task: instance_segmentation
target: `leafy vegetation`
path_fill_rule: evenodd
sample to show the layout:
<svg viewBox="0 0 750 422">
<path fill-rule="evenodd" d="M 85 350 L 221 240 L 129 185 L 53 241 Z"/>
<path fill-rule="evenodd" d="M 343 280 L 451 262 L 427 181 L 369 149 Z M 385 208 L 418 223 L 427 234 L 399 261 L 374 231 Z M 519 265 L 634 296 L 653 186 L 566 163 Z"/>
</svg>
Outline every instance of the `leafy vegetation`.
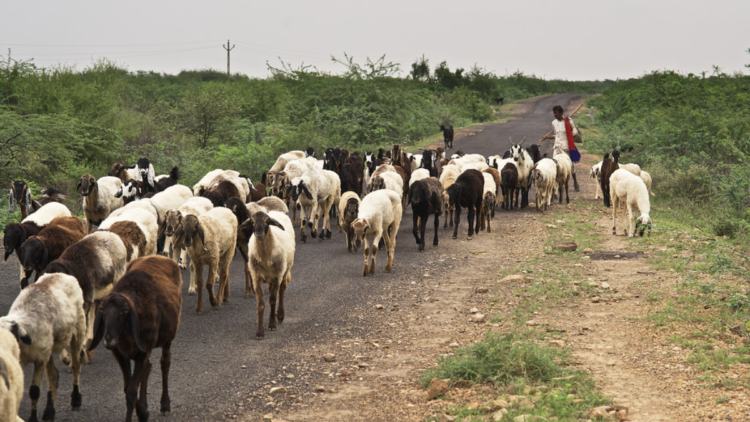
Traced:
<svg viewBox="0 0 750 422">
<path fill-rule="evenodd" d="M 686 221 L 721 236 L 727 236 L 747 243 L 750 232 L 750 134 L 750 77 L 741 75 L 726 75 L 716 69 L 713 76 L 697 75 L 684 75 L 668 71 L 651 73 L 640 78 L 620 82 L 606 89 L 604 95 L 590 99 L 589 104 L 596 107 L 595 123 L 585 118 L 580 120 L 584 127 L 592 127 L 601 135 L 591 137 L 586 149 L 601 154 L 615 148 L 621 148 L 623 162 L 636 162 L 651 173 L 654 181 L 653 191 L 657 194 L 652 203 L 667 207 Z"/>
</svg>

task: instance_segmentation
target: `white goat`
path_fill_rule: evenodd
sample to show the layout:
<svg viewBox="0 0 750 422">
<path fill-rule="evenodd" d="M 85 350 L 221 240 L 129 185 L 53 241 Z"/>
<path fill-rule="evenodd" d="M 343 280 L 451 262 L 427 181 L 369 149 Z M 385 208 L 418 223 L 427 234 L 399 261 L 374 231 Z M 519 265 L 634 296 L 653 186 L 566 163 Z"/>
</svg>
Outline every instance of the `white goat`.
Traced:
<svg viewBox="0 0 750 422">
<path fill-rule="evenodd" d="M 629 163 L 627 164 L 620 164 L 618 168 L 627 170 L 633 174 L 639 177 L 641 173 L 641 169 L 639 165 L 634 163 Z"/>
<path fill-rule="evenodd" d="M 532 171 L 531 178 L 531 182 L 534 184 L 536 193 L 536 210 L 547 210 L 551 201 L 552 194 L 555 188 L 557 176 L 557 163 L 551 159 L 545 158 L 536 163 Z"/>
<path fill-rule="evenodd" d="M 252 224 L 254 233 L 249 240 L 248 250 L 249 256 L 248 265 L 253 280 L 257 303 L 257 327 L 256 336 L 259 340 L 264 337 L 263 316 L 265 305 L 263 289 L 263 284 L 269 284 L 269 293 L 270 311 L 268 328 L 272 331 L 276 329 L 278 319 L 279 324 L 285 319 L 284 304 L 284 293 L 291 280 L 291 271 L 294 261 L 295 246 L 294 233 L 291 221 L 288 216 L 281 212 L 271 211 L 269 213 L 259 212 L 255 214 L 252 222 L 246 221 L 243 225 Z"/>
<path fill-rule="evenodd" d="M 562 203 L 562 196 L 563 188 L 564 186 L 566 197 L 566 203 L 569 203 L 569 194 L 568 190 L 569 186 L 569 180 L 571 179 L 573 170 L 573 165 L 572 161 L 567 153 L 556 147 L 553 159 L 557 166 L 557 174 L 556 181 L 559 197 L 559 203 Z"/>
<path fill-rule="evenodd" d="M 380 237 L 384 239 L 387 255 L 387 261 L 384 272 L 390 272 L 393 267 L 394 254 L 396 245 L 396 238 L 399 228 L 403 212 L 401 200 L 401 196 L 390 190 L 378 190 L 367 195 L 362 201 L 359 206 L 358 218 L 353 221 L 351 225 L 354 232 L 355 241 L 357 248 L 364 242 L 364 264 L 362 272 L 363 276 L 375 273 L 376 259 Z M 368 238 L 372 241 L 371 248 L 368 243 Z"/>
<path fill-rule="evenodd" d="M 446 190 L 457 181 L 455 180 L 460 176 L 461 172 L 459 167 L 454 165 L 446 165 L 443 170 L 439 178 L 440 183 L 443 188 L 443 202 L 445 209 L 444 228 L 448 227 L 449 221 L 452 228 L 453 224 L 453 213 L 455 208 L 449 205 L 449 198 Z"/>
<path fill-rule="evenodd" d="M 430 173 L 428 169 L 420 168 L 418 168 L 412 172 L 411 176 L 409 180 L 409 188 L 415 181 L 430 177 Z"/>
<path fill-rule="evenodd" d="M 335 172 L 326 170 L 308 170 L 300 177 L 293 179 L 292 186 L 294 189 L 294 198 L 298 199 L 301 206 L 310 210 L 309 220 L 308 224 L 311 228 L 311 233 L 314 239 L 318 233 L 318 224 L 321 214 L 324 218 L 321 234 L 321 239 L 331 237 L 330 222 L 330 216 L 329 212 L 332 206 L 338 207 L 340 199 L 341 184 L 339 176 Z M 306 233 L 303 219 L 303 224 L 301 228 L 301 240 L 306 242 Z M 300 216 L 304 218 L 304 211 L 302 211 Z"/>
<path fill-rule="evenodd" d="M 649 173 L 645 171 L 641 171 L 640 176 L 641 178 L 644 182 L 647 188 L 650 195 L 651 196 L 655 196 L 651 189 L 652 181 L 652 179 Z"/>
<path fill-rule="evenodd" d="M 0 329 L 0 421 L 7 422 L 24 422 L 21 418 L 17 416 L 19 407 L 23 396 L 24 380 L 24 374 L 19 362 L 20 360 L 20 352 L 18 341 L 8 330 Z"/>
<path fill-rule="evenodd" d="M 597 185 L 596 189 L 595 200 L 600 198 L 603 194 L 601 188 L 601 168 L 604 161 L 600 161 L 600 162 L 593 166 L 592 167 L 590 173 L 590 177 L 596 180 L 596 185 Z"/>
<path fill-rule="evenodd" d="M 530 176 L 531 170 L 534 164 L 533 159 L 525 149 L 521 147 L 526 137 L 518 144 L 513 143 L 512 138 L 510 141 L 513 146 L 511 148 L 511 154 L 518 170 L 518 182 L 517 186 L 521 189 L 522 198 L 521 203 L 522 208 L 527 205 L 528 197 L 528 192 L 530 181 Z"/>
<path fill-rule="evenodd" d="M 616 215 L 618 208 L 624 203 L 627 208 L 628 216 L 628 226 L 624 233 L 634 238 L 636 229 L 642 237 L 647 228 L 650 235 L 652 221 L 649 215 L 650 211 L 650 206 L 648 190 L 642 179 L 623 169 L 618 169 L 610 176 L 610 190 L 613 201 L 612 216 L 613 214 L 613 234 L 616 234 Z M 640 212 L 640 215 L 634 223 L 635 212 Z"/>
<path fill-rule="evenodd" d="M 290 152 L 283 154 L 278 157 L 276 161 L 267 174 L 267 179 L 269 186 L 273 186 L 275 181 L 275 177 L 278 172 L 283 171 L 286 165 L 291 161 L 299 159 L 305 158 L 306 156 L 305 152 L 301 151 L 290 151 Z"/>
<path fill-rule="evenodd" d="M 75 278 L 64 274 L 45 274 L 37 282 L 26 287 L 13 302 L 7 316 L 0 318 L 0 329 L 9 331 L 19 342 L 21 363 L 25 366 L 31 362 L 35 367 L 29 391 L 31 402 L 31 413 L 30 420 L 37 420 L 37 407 L 40 395 L 40 386 L 46 369 L 48 388 L 48 399 L 42 420 L 54 420 L 59 374 L 53 360 L 53 353 L 61 353 L 65 347 L 70 347 L 72 360 L 73 386 L 71 401 L 73 409 L 80 408 L 82 399 L 80 389 L 81 355 L 85 344 L 86 323 L 83 306 L 82 292 Z"/>
</svg>

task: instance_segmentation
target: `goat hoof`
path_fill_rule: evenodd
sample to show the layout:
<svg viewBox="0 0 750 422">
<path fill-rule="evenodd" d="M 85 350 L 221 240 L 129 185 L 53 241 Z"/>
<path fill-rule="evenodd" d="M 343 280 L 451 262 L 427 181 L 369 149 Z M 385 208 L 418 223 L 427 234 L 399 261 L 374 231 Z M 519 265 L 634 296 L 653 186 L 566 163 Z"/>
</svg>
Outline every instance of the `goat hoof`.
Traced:
<svg viewBox="0 0 750 422">
<path fill-rule="evenodd" d="M 452 239 L 457 239 L 457 237 L 458 236 L 454 235 L 453 234 Z"/>
<path fill-rule="evenodd" d="M 188 292 L 188 296 L 189 295 L 191 296 L 196 295 L 196 293 L 195 289 L 191 288 L 190 288 Z"/>
<path fill-rule="evenodd" d="M 77 410 L 81 407 L 82 401 L 82 396 L 79 389 L 79 386 L 76 385 L 71 395 L 71 406 L 73 410 Z"/>
<path fill-rule="evenodd" d="M 169 416 L 171 412 L 170 410 L 161 410 L 161 416 Z"/>
<path fill-rule="evenodd" d="M 326 238 L 329 239 L 331 238 L 332 234 L 330 230 L 327 230 L 326 234 Z"/>
<path fill-rule="evenodd" d="M 276 331 L 276 326 L 270 326 L 269 324 L 268 330 L 271 331 Z"/>
<path fill-rule="evenodd" d="M 257 340 L 261 340 L 264 339 L 264 333 L 256 333 L 256 338 Z"/>
<path fill-rule="evenodd" d="M 52 407 L 46 407 L 44 411 L 42 418 L 42 420 L 54 420 L 55 418 L 55 409 Z"/>
</svg>

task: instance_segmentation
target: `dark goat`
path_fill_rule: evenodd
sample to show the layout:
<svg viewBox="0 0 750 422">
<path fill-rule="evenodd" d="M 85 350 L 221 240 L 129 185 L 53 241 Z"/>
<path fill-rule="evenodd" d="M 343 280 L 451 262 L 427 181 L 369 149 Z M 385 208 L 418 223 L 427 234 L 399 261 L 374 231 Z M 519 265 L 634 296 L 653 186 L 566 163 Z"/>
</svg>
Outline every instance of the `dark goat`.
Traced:
<svg viewBox="0 0 750 422">
<path fill-rule="evenodd" d="M 317 158 L 313 147 L 307 147 L 305 151 L 305 157 L 310 157 Z"/>
<path fill-rule="evenodd" d="M 360 197 L 362 193 L 362 185 L 359 180 L 358 176 L 357 171 L 353 165 L 347 163 L 342 165 L 341 170 L 340 176 L 341 186 L 341 193 L 350 192 L 355 192 Z"/>
<path fill-rule="evenodd" d="M 434 215 L 434 233 L 433 246 L 438 246 L 438 239 L 439 217 L 443 210 L 443 202 L 442 187 L 437 178 L 431 177 L 419 180 L 413 183 L 409 190 L 410 201 L 413 213 L 413 234 L 419 247 L 420 252 L 424 251 L 425 247 L 425 233 L 427 220 L 430 215 Z"/>
<path fill-rule="evenodd" d="M 36 200 L 32 199 L 30 190 L 26 181 L 11 181 L 11 190 L 9 200 L 9 213 L 15 213 L 16 204 L 21 204 L 21 218 L 24 219 L 29 215 L 35 212 L 44 205 L 51 202 L 56 202 L 63 203 L 67 197 L 59 190 L 50 186 L 46 188 L 41 192 L 45 196 Z"/>
<path fill-rule="evenodd" d="M 215 207 L 222 207 L 226 201 L 232 198 L 240 198 L 240 194 L 236 186 L 230 180 L 222 180 L 219 184 L 203 193 L 202 196 L 210 200 Z"/>
<path fill-rule="evenodd" d="M 498 98 L 493 98 L 492 101 L 497 105 L 503 105 L 504 103 L 504 97 L 496 97 Z"/>
<path fill-rule="evenodd" d="M 326 170 L 332 171 L 338 174 L 340 173 L 340 167 L 339 163 L 340 153 L 340 148 L 327 148 L 325 151 L 323 168 Z"/>
<path fill-rule="evenodd" d="M 518 193 L 519 189 L 517 189 L 518 179 L 518 168 L 512 163 L 507 163 L 501 171 L 501 184 L 503 199 L 502 209 L 507 211 L 514 207 L 513 198 L 515 193 L 515 207 L 518 208 Z"/>
<path fill-rule="evenodd" d="M 535 164 L 540 161 L 543 157 L 539 148 L 537 144 L 533 144 L 526 148 L 526 149 Z"/>
<path fill-rule="evenodd" d="M 356 252 L 358 248 L 355 243 L 354 234 L 351 224 L 357 217 L 359 208 L 360 201 L 359 198 L 349 198 L 343 208 L 343 212 L 341 217 L 342 221 L 341 225 L 345 233 L 347 242 L 347 248 L 348 252 Z"/>
<path fill-rule="evenodd" d="M 476 227 L 474 227 L 474 218 L 481 209 L 483 196 L 484 182 L 484 178 L 480 172 L 473 169 L 469 169 L 464 172 L 457 178 L 455 183 L 448 188 L 447 192 L 449 200 L 449 205 L 455 207 L 454 228 L 453 239 L 457 239 L 457 233 L 460 220 L 461 207 L 467 208 L 468 220 L 469 227 L 468 234 L 469 237 L 473 236 L 474 232 L 479 230 L 480 219 L 476 218 Z"/>
<path fill-rule="evenodd" d="M 452 126 L 451 126 L 447 128 L 443 125 L 440 125 L 440 130 L 443 132 L 444 136 L 444 141 L 445 149 L 447 150 L 452 148 L 453 146 L 454 130 Z"/>
<path fill-rule="evenodd" d="M 150 162 L 148 158 L 139 158 L 135 167 L 135 174 L 134 178 L 138 181 L 142 183 L 142 188 L 145 193 L 152 192 L 156 192 L 155 181 L 155 173 L 153 165 Z"/>
<path fill-rule="evenodd" d="M 421 168 L 427 169 L 430 173 L 430 177 L 434 177 L 435 178 L 439 177 L 440 169 L 440 164 L 437 158 L 437 152 L 434 150 L 424 150 L 422 156 Z"/>
<path fill-rule="evenodd" d="M 363 185 L 364 173 L 364 161 L 362 157 L 356 152 L 354 152 L 345 160 L 345 164 L 349 164 L 353 167 L 354 175 L 356 175 L 356 179 L 358 187 L 358 190 L 355 190 L 360 197 L 363 191 L 362 189 Z M 343 192 L 343 182 L 342 185 L 342 194 Z"/>
<path fill-rule="evenodd" d="M 611 153 L 611 159 L 609 153 L 604 155 L 601 171 L 601 178 L 600 182 L 603 195 L 603 202 L 606 207 L 610 207 L 611 204 L 610 187 L 609 179 L 614 172 L 619 169 L 619 160 L 620 152 L 616 150 Z"/>
<path fill-rule="evenodd" d="M 267 180 L 267 173 L 263 172 L 261 176 L 261 181 L 253 185 L 253 189 L 251 189 L 251 195 L 247 202 L 256 202 L 266 197 L 267 195 L 267 190 L 266 186 Z"/>
<path fill-rule="evenodd" d="M 35 236 L 30 237 L 21 245 L 19 257 L 25 275 L 21 280 L 21 289 L 25 288 L 28 284 L 32 273 L 36 272 L 34 280 L 38 280 L 50 262 L 60 257 L 68 247 L 82 239 L 86 234 L 86 230 L 81 220 L 77 217 L 59 217 L 54 219 Z"/>
<path fill-rule="evenodd" d="M 154 189 L 155 192 L 160 192 L 165 190 L 169 187 L 173 186 L 177 184 L 180 177 L 179 167 L 173 167 L 169 173 L 168 177 L 163 177 L 159 180 L 155 182 Z"/>
<path fill-rule="evenodd" d="M 26 222 L 24 223 L 9 223 L 4 229 L 4 235 L 3 239 L 4 247 L 4 259 L 6 262 L 10 255 L 15 251 L 20 263 L 20 248 L 27 238 L 38 234 L 45 226 L 38 226 L 37 224 L 30 222 Z"/>
<path fill-rule="evenodd" d="M 404 190 L 402 196 L 404 200 L 402 205 L 405 210 L 406 204 L 406 199 L 412 171 L 411 164 L 413 157 L 409 158 L 400 145 L 394 144 L 392 147 L 392 160 L 391 164 L 398 169 L 399 166 L 404 172 L 402 176 L 404 183 Z"/>
<path fill-rule="evenodd" d="M 182 284 L 181 272 L 178 265 L 168 258 L 160 256 L 149 256 L 137 259 L 129 265 L 125 274 L 102 301 L 97 312 L 94 328 L 94 337 L 88 349 L 93 350 L 103 338 L 105 347 L 110 350 L 120 366 L 123 376 L 127 410 L 126 421 L 131 422 L 134 409 L 140 422 L 148 420 L 147 384 L 151 366 L 149 360 L 153 349 L 162 348 L 160 362 L 162 377 L 162 392 L 159 411 L 164 415 L 171 413 L 171 406 L 168 389 L 168 381 L 171 362 L 171 346 L 178 332 L 182 300 L 181 290 Z M 136 363 L 131 376 L 130 360 Z"/>
</svg>

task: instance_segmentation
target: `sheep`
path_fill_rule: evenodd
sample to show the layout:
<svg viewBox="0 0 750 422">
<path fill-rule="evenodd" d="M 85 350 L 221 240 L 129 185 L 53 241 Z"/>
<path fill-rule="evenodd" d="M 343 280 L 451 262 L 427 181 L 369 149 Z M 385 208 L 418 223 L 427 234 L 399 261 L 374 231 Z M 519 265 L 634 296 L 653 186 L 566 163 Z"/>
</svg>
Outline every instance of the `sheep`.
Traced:
<svg viewBox="0 0 750 422">
<path fill-rule="evenodd" d="M 562 204 L 562 198 L 563 186 L 565 189 L 566 199 L 566 203 L 569 204 L 569 196 L 568 189 L 569 181 L 572 175 L 573 164 L 568 154 L 558 145 L 555 147 L 553 159 L 555 162 L 557 167 L 556 184 L 558 187 L 559 203 Z"/>
<path fill-rule="evenodd" d="M 276 211 L 288 213 L 288 208 L 283 201 L 276 197 L 267 197 L 257 202 L 257 204 L 263 206 L 269 211 Z"/>
<path fill-rule="evenodd" d="M 470 163 L 474 162 L 481 163 L 486 163 L 485 157 L 480 154 L 465 154 L 459 157 L 459 159 L 465 163 Z"/>
<path fill-rule="evenodd" d="M 67 248 L 59 258 L 49 264 L 45 270 L 46 274 L 62 273 L 75 277 L 83 294 L 82 307 L 86 316 L 87 339 L 91 339 L 93 335 L 93 319 L 96 306 L 101 299 L 108 294 L 112 287 L 125 272 L 127 256 L 126 246 L 118 235 L 105 231 L 98 231 L 88 235 L 78 242 Z"/>
<path fill-rule="evenodd" d="M 20 363 L 20 349 L 16 338 L 8 330 L 0 329 L 0 421 L 9 422 L 15 421 L 24 422 L 17 415 L 23 395 L 24 379 L 24 375 Z"/>
<path fill-rule="evenodd" d="M 360 202 L 361 202 L 360 198 L 353 192 L 346 192 L 341 196 L 338 208 L 339 214 L 339 231 L 345 231 L 347 247 L 348 252 L 356 252 L 357 250 L 354 241 L 354 235 L 351 224 L 357 217 Z"/>
<path fill-rule="evenodd" d="M 557 178 L 557 163 L 551 159 L 545 158 L 534 165 L 531 175 L 531 183 L 535 186 L 536 196 L 535 200 L 536 204 L 536 211 L 543 211 L 548 209 Z"/>
<path fill-rule="evenodd" d="M 514 201 L 513 197 L 515 193 L 515 207 L 518 208 L 518 180 L 519 176 L 518 167 L 512 162 L 507 162 L 501 171 L 501 184 L 503 199 L 503 204 L 502 209 L 508 211 L 514 207 Z"/>
<path fill-rule="evenodd" d="M 520 189 L 521 197 L 521 208 L 528 206 L 528 192 L 530 179 L 529 178 L 534 163 L 532 158 L 526 150 L 521 147 L 526 138 L 524 137 L 520 143 L 516 144 L 510 139 L 512 145 L 511 150 L 512 157 L 516 164 L 518 173 L 518 188 Z"/>
<path fill-rule="evenodd" d="M 257 302 L 257 322 L 256 339 L 263 339 L 265 332 L 263 325 L 263 315 L 265 307 L 263 284 L 269 284 L 269 293 L 270 311 L 268 328 L 272 331 L 276 329 L 277 322 L 282 323 L 285 317 L 284 306 L 284 293 L 291 280 L 291 271 L 294 261 L 295 244 L 293 227 L 288 215 L 280 212 L 272 211 L 267 213 L 260 211 L 243 223 L 239 230 L 245 232 L 249 237 L 247 266 L 250 270 Z M 277 309 L 277 296 L 279 300 Z"/>
<path fill-rule="evenodd" d="M 651 191 L 652 179 L 649 173 L 645 171 L 641 171 L 640 176 L 641 178 L 644 182 L 647 188 L 649 193 L 652 197 L 656 195 Z"/>
<path fill-rule="evenodd" d="M 450 126 L 446 128 L 445 125 L 440 125 L 440 129 L 443 133 L 444 137 L 444 140 L 445 150 L 450 150 L 453 146 L 454 130 L 452 126 Z"/>
<path fill-rule="evenodd" d="M 383 238 L 387 254 L 387 261 L 384 272 L 390 272 L 393 267 L 393 263 L 396 244 L 396 238 L 399 228 L 403 212 L 401 198 L 397 193 L 389 190 L 378 190 L 366 196 L 360 204 L 357 217 L 351 224 L 355 239 L 355 243 L 357 248 L 364 242 L 364 264 L 362 272 L 363 276 L 375 273 L 376 260 L 380 238 Z M 371 248 L 368 244 L 368 239 L 371 239 Z"/>
<path fill-rule="evenodd" d="M 19 283 L 24 277 L 24 270 L 21 261 L 20 248 L 27 238 L 36 235 L 55 218 L 71 216 L 70 210 L 64 205 L 56 202 L 52 202 L 43 206 L 36 212 L 28 216 L 19 223 L 9 223 L 4 229 L 3 244 L 5 252 L 4 257 L 5 262 L 14 251 L 18 259 L 20 268 L 19 275 Z"/>
<path fill-rule="evenodd" d="M 110 217 L 102 223 L 99 230 L 105 230 L 113 233 L 119 236 L 126 248 L 127 253 L 126 258 L 127 263 L 144 256 L 155 255 L 157 250 L 158 224 L 154 214 L 139 208 L 131 208 L 126 212 L 115 218 Z"/>
<path fill-rule="evenodd" d="M 181 224 L 184 217 L 190 214 L 198 216 L 213 208 L 213 205 L 209 199 L 202 197 L 191 197 L 177 208 L 169 210 L 165 213 L 163 227 L 165 239 L 165 243 L 168 242 L 173 246 L 173 260 L 180 265 L 181 268 L 186 268 L 187 257 L 187 253 L 184 247 L 181 236 L 176 233 Z M 194 287 L 191 280 L 191 285 L 192 293 L 189 289 L 189 294 L 195 294 Z M 165 250 L 168 257 L 169 251 Z M 172 238 L 175 236 L 179 238 Z"/>
<path fill-rule="evenodd" d="M 419 247 L 419 253 L 425 250 L 425 233 L 428 216 L 434 213 L 434 233 L 433 246 L 438 246 L 438 238 L 439 218 L 443 210 L 443 196 L 442 187 L 439 180 L 433 177 L 428 177 L 416 181 L 410 186 L 409 193 L 413 216 L 413 234 Z"/>
<path fill-rule="evenodd" d="M 371 192 L 383 189 L 388 189 L 393 191 L 402 197 L 403 193 L 403 178 L 399 176 L 396 172 L 384 172 L 380 174 L 372 177 L 369 188 Z"/>
<path fill-rule="evenodd" d="M 481 162 L 468 162 L 462 165 L 461 167 L 461 171 L 464 172 L 470 169 L 473 169 L 482 172 L 490 167 L 483 161 Z"/>
<path fill-rule="evenodd" d="M 356 177 L 357 188 L 354 190 L 357 194 L 361 196 L 364 191 L 363 187 L 364 171 L 364 160 L 356 151 L 347 158 L 343 168 L 342 169 L 346 168 L 346 165 L 351 165 L 353 168 L 353 173 Z M 343 181 L 342 186 L 343 188 Z"/>
<path fill-rule="evenodd" d="M 291 151 L 290 152 L 283 154 L 278 157 L 276 161 L 267 174 L 269 184 L 274 187 L 275 183 L 275 178 L 276 174 L 284 170 L 285 167 L 289 162 L 307 157 L 304 151 Z"/>
<path fill-rule="evenodd" d="M 318 221 L 322 214 L 324 219 L 321 239 L 331 237 L 329 210 L 333 207 L 338 207 L 341 191 L 341 181 L 335 172 L 328 170 L 308 170 L 300 177 L 293 179 L 290 193 L 293 200 L 298 202 L 302 207 L 301 216 L 303 220 L 300 231 L 302 242 L 306 241 L 305 223 L 311 228 L 311 234 L 313 238 L 317 237 L 318 231 Z M 309 209 L 308 220 L 304 220 L 305 215 L 304 208 Z"/>
<path fill-rule="evenodd" d="M 368 186 L 371 182 L 372 178 L 373 178 L 385 172 L 396 172 L 396 171 L 395 167 L 389 164 L 381 164 L 374 170 L 370 177 L 368 181 Z"/>
<path fill-rule="evenodd" d="M 82 293 L 75 278 L 62 274 L 45 274 L 34 284 L 24 289 L 14 301 L 7 315 L 0 319 L 0 330 L 7 330 L 16 338 L 20 351 L 20 360 L 23 367 L 33 362 L 34 368 L 29 394 L 31 402 L 31 414 L 28 421 L 38 422 L 37 410 L 42 380 L 46 368 L 48 392 L 47 401 L 42 420 L 54 420 L 59 374 L 53 360 L 53 354 L 61 354 L 65 347 L 70 347 L 72 360 L 71 369 L 73 376 L 73 390 L 71 396 L 71 406 L 74 410 L 80 408 L 83 399 L 80 390 L 81 356 L 83 350 L 85 334 L 85 318 Z"/>
<path fill-rule="evenodd" d="M 155 348 L 162 348 L 160 361 L 162 380 L 162 391 L 160 403 L 160 411 L 162 415 L 168 415 L 172 409 L 168 389 L 168 382 L 171 363 L 171 346 L 177 334 L 179 326 L 182 301 L 181 290 L 183 283 L 178 265 L 166 257 L 151 256 L 140 258 L 129 264 L 126 272 L 114 288 L 103 300 L 97 311 L 94 330 L 95 335 L 87 350 L 92 350 L 103 340 L 106 348 L 112 351 L 122 370 L 127 409 L 126 421 L 131 422 L 134 409 L 140 421 L 148 420 L 147 388 L 151 365 L 149 361 L 151 353 Z M 129 368 L 132 359 L 135 363 L 132 375 Z"/>
<path fill-rule="evenodd" d="M 91 174 L 86 174 L 81 177 L 76 188 L 80 188 L 83 199 L 83 208 L 87 226 L 87 232 L 92 233 L 94 225 L 100 225 L 102 221 L 108 217 L 111 212 L 123 206 L 124 202 L 122 198 L 116 198 L 115 194 L 120 188 L 122 184 L 120 179 L 108 175 L 97 180 Z"/>
<path fill-rule="evenodd" d="M 85 228 L 81 220 L 77 217 L 59 217 L 54 219 L 36 235 L 30 237 L 21 245 L 20 252 L 21 264 L 25 274 L 21 282 L 21 289 L 26 287 L 33 272 L 35 272 L 35 281 L 39 279 L 42 273 L 50 262 L 58 258 L 66 248 L 82 239 L 86 234 Z"/>
<path fill-rule="evenodd" d="M 63 203 L 67 198 L 61 191 L 53 187 L 47 187 L 41 192 L 45 196 L 36 200 L 31 198 L 31 192 L 26 181 L 11 181 L 11 187 L 9 201 L 9 213 L 15 213 L 16 203 L 21 204 L 21 218 L 24 219 L 45 205 L 51 202 Z"/>
<path fill-rule="evenodd" d="M 201 196 L 211 185 L 216 177 L 225 172 L 223 169 L 216 169 L 209 172 L 193 186 L 193 196 Z"/>
<path fill-rule="evenodd" d="M 486 162 L 489 168 L 499 169 L 499 164 L 498 164 L 501 159 L 502 158 L 498 155 L 495 155 L 487 157 Z"/>
<path fill-rule="evenodd" d="M 494 216 L 495 194 L 497 189 L 493 176 L 488 173 L 481 173 L 484 179 L 484 184 L 482 196 L 482 203 L 479 211 L 480 229 L 484 229 L 486 220 L 486 229 L 488 233 L 491 232 L 490 220 L 495 217 Z"/>
<path fill-rule="evenodd" d="M 627 207 L 628 217 L 628 228 L 625 229 L 626 236 L 634 237 L 637 229 L 641 238 L 647 228 L 650 236 L 652 221 L 649 215 L 650 211 L 650 206 L 648 190 L 645 184 L 641 178 L 624 169 L 618 169 L 612 173 L 609 181 L 610 187 L 610 191 L 613 201 L 613 224 L 612 233 L 616 236 L 616 214 L 618 209 L 623 203 Z M 635 219 L 635 213 L 636 209 L 641 215 Z"/>
<path fill-rule="evenodd" d="M 601 161 L 595 165 L 591 167 L 590 176 L 591 178 L 596 180 L 597 187 L 596 188 L 595 200 L 599 198 L 603 193 L 601 187 L 601 169 L 604 161 Z"/>
<path fill-rule="evenodd" d="M 213 186 L 204 192 L 201 196 L 210 200 L 214 207 L 222 207 L 227 200 L 231 198 L 239 198 L 243 203 L 244 201 L 241 197 L 240 192 L 232 182 L 227 180 L 224 180 Z"/>
<path fill-rule="evenodd" d="M 422 168 L 423 156 L 418 155 L 414 155 L 410 153 L 407 153 L 407 156 L 411 163 L 411 169 L 412 173 L 417 170 L 417 169 Z"/>
<path fill-rule="evenodd" d="M 619 165 L 619 168 L 627 170 L 633 174 L 640 177 L 641 171 L 641 169 L 639 165 L 634 163 L 629 163 L 627 164 L 623 164 Z"/>
<path fill-rule="evenodd" d="M 178 167 L 173 167 L 170 171 L 168 175 L 160 175 L 155 178 L 154 181 L 155 182 L 154 187 L 155 192 L 159 192 L 163 191 L 172 186 L 177 185 L 179 180 L 181 176 Z"/>
<path fill-rule="evenodd" d="M 127 212 L 133 209 L 141 209 L 146 211 L 153 215 L 158 222 L 160 218 L 163 218 L 163 215 L 160 216 L 158 211 L 152 203 L 150 197 L 145 199 L 139 200 L 126 203 L 123 207 L 117 209 L 110 214 L 105 221 L 110 219 L 114 219 Z M 103 225 L 106 222 L 102 222 Z"/>
<path fill-rule="evenodd" d="M 419 168 L 421 169 L 418 169 L 413 172 L 409 182 L 409 189 L 416 181 L 431 177 L 431 172 L 427 169 L 423 168 Z"/>
<path fill-rule="evenodd" d="M 444 224 L 443 228 L 447 228 L 449 223 L 452 228 L 453 224 L 453 216 L 455 208 L 449 204 L 450 203 L 447 192 L 448 187 L 454 184 L 456 180 L 461 173 L 459 167 L 450 165 L 444 167 L 439 179 L 441 183 L 443 195 L 443 202 L 445 209 L 446 218 L 444 220 Z"/>
<path fill-rule="evenodd" d="M 484 170 L 483 172 L 491 175 L 496 186 L 496 190 L 494 195 L 495 199 L 495 207 L 499 205 L 502 197 L 501 188 L 502 183 L 500 173 L 497 169 L 491 167 Z M 494 218 L 494 210 L 492 215 Z"/>
<path fill-rule="evenodd" d="M 610 185 L 609 180 L 611 175 L 619 168 L 619 159 L 620 153 L 616 150 L 611 153 L 611 159 L 609 153 L 605 154 L 602 164 L 602 168 L 600 184 L 602 189 L 604 206 L 610 207 L 611 202 L 610 189 L 609 191 Z"/>
<path fill-rule="evenodd" d="M 229 268 L 235 249 L 237 238 L 237 220 L 230 210 L 225 208 L 214 208 L 199 216 L 188 215 L 183 219 L 184 243 L 191 261 L 190 267 L 192 279 L 196 280 L 196 290 L 198 294 L 196 309 L 196 313 L 203 314 L 202 290 L 203 284 L 203 266 L 208 264 L 208 277 L 206 283 L 210 304 L 214 307 L 220 307 L 223 301 L 228 302 L 230 295 L 228 282 L 229 274 Z M 219 282 L 218 295 L 215 295 L 213 287 L 216 280 L 218 274 Z"/>
<path fill-rule="evenodd" d="M 310 161 L 300 159 L 288 162 L 284 169 L 276 174 L 275 182 L 274 182 L 272 190 L 274 195 L 284 200 L 292 211 L 292 218 L 293 224 L 297 224 L 298 221 L 296 217 L 297 208 L 289 196 L 291 183 L 294 178 L 299 177 L 306 171 L 312 169 Z"/>
<path fill-rule="evenodd" d="M 134 166 L 129 168 L 124 165 L 120 163 L 115 163 L 111 168 L 108 174 L 110 176 L 119 178 L 122 182 L 124 184 L 132 180 L 135 181 L 135 171 Z"/>
<path fill-rule="evenodd" d="M 167 239 L 164 233 L 165 228 L 164 223 L 164 217 L 167 211 L 178 208 L 193 197 L 191 191 L 187 186 L 181 185 L 174 185 L 148 199 L 151 205 L 156 211 L 157 223 L 159 227 L 157 242 L 157 253 L 168 255 L 172 239 Z M 147 201 L 145 199 L 140 201 Z"/>
</svg>

